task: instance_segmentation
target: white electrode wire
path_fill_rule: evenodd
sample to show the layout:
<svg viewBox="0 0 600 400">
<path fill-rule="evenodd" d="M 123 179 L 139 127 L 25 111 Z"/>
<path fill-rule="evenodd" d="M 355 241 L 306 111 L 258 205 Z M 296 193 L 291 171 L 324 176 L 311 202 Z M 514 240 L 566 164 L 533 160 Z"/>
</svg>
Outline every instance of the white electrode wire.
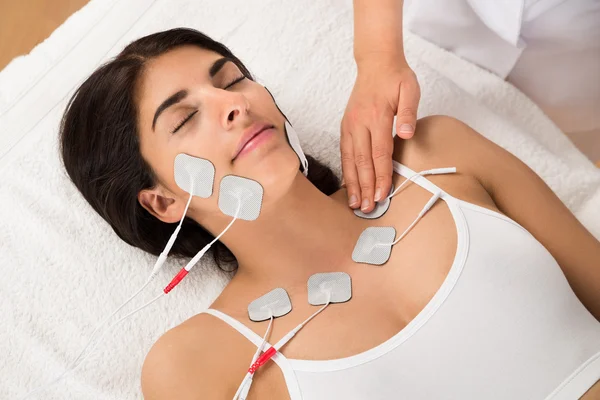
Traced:
<svg viewBox="0 0 600 400">
<path fill-rule="evenodd" d="M 97 346 L 102 340 L 107 332 L 113 327 L 130 316 L 136 313 L 144 308 L 148 306 L 166 294 L 162 293 L 145 304 L 139 307 L 118 320 L 110 325 L 104 332 L 99 339 L 88 353 L 80 360 L 78 364 L 71 366 L 66 370 L 59 376 L 52 381 L 43 386 L 33 390 L 19 400 L 24 400 L 33 394 L 43 389 L 47 388 L 60 380 L 65 377 L 67 373 L 75 371 L 83 362 L 89 354 L 93 352 Z M 92 342 L 89 341 L 85 348 Z"/>
<path fill-rule="evenodd" d="M 263 335 L 263 340 L 261 344 L 255 353 L 250 364 L 250 367 L 256 361 L 262 352 L 263 348 L 267 341 L 267 339 L 271 330 L 274 319 L 274 317 L 271 310 L 270 321 L 267 330 L 264 336 Z"/>
<path fill-rule="evenodd" d="M 190 194 L 183 213 L 178 225 L 172 234 L 165 247 L 159 256 L 150 275 L 145 283 L 119 307 L 111 314 L 102 320 L 102 321 L 93 331 L 87 343 L 67 369 L 63 374 L 47 385 L 47 386 L 52 384 L 59 380 L 63 375 L 67 373 L 72 366 L 76 364 L 89 346 L 93 341 L 96 335 L 99 331 L 108 321 L 128 304 L 140 293 L 146 288 L 155 277 L 162 267 L 175 241 L 184 220 L 193 197 L 192 193 L 193 189 L 193 179 L 190 182 Z M 23 399 L 24 399 L 41 388 L 27 394 Z M 138 309 L 139 310 L 147 305 L 145 305 Z"/>
<path fill-rule="evenodd" d="M 277 352 L 282 347 L 302 328 L 311 320 L 315 317 L 330 305 L 331 292 L 328 290 L 328 296 L 326 304 L 324 306 L 314 313 L 303 322 L 287 334 L 279 341 L 273 346 Z"/>
<path fill-rule="evenodd" d="M 287 334 L 274 345 L 272 347 L 277 351 L 293 338 L 298 331 L 303 327 L 311 320 L 324 310 L 329 304 L 330 306 L 331 293 L 329 290 L 327 293 L 327 300 L 326 304 L 291 331 Z M 253 374 L 248 372 L 245 377 L 234 396 L 233 400 L 245 400 L 250 389 Z M 261 347 L 264 345 L 267 336 L 266 334 Z M 253 365 L 257 358 L 256 356 L 251 365 Z"/>
<path fill-rule="evenodd" d="M 242 382 L 238 388 L 232 400 L 245 400 L 252 384 L 253 375 L 249 371 L 244 378 Z M 262 352 L 262 350 L 267 341 L 273 322 L 274 318 L 272 312 L 270 316 L 270 321 L 266 332 L 264 336 L 261 344 L 258 348 L 253 357 L 249 368 L 254 364 Z"/>
<path fill-rule="evenodd" d="M 122 309 L 147 287 L 157 274 L 153 272 L 144 284 L 119 307 L 111 314 L 102 321 L 95 329 L 92 333 L 89 340 L 86 345 L 71 364 L 71 365 L 76 363 L 87 348 L 92 342 L 101 327 L 106 324 L 108 320 L 109 320 Z M 187 210 L 191 201 L 192 196 L 191 194 L 187 204 L 182 218 L 178 227 L 179 228 L 187 212 Z M 171 237 L 175 237 L 178 230 L 176 227 L 176 230 Z M 157 263 L 158 266 L 158 260 Z"/>
<path fill-rule="evenodd" d="M 391 243 L 377 243 L 372 247 L 381 246 L 392 246 L 398 243 L 416 224 L 442 195 L 438 192 L 433 195 L 415 219 L 402 234 L 398 239 Z"/>
<path fill-rule="evenodd" d="M 331 300 L 331 292 L 329 289 L 327 292 L 327 301 L 325 305 L 320 309 L 314 313 L 303 322 L 299 325 L 300 328 L 304 326 L 311 320 L 324 310 L 327 306 L 331 304 L 330 302 Z"/>
<path fill-rule="evenodd" d="M 433 174 L 441 174 L 456 173 L 456 167 L 450 167 L 448 168 L 441 168 L 419 171 L 421 172 L 416 173 L 407 179 L 393 191 L 393 193 L 386 197 L 390 199 L 398 193 L 401 188 L 405 186 L 405 184 L 411 182 L 416 178 L 422 176 Z"/>
<path fill-rule="evenodd" d="M 187 202 L 182 216 L 177 227 L 176 228 L 169 239 L 164 249 L 159 256 L 151 273 L 150 277 L 153 278 L 160 270 L 164 264 L 171 249 L 174 244 L 182 225 L 193 197 L 192 193 L 193 189 L 193 180 L 190 183 L 190 195 Z"/>
<path fill-rule="evenodd" d="M 182 280 L 197 263 L 205 254 L 216 241 L 220 239 L 223 234 L 228 231 L 228 230 L 237 219 L 241 209 L 241 200 L 238 196 L 238 206 L 235 214 L 232 220 L 224 230 L 215 238 L 208 244 L 203 248 L 187 263 L 185 267 L 180 270 L 178 274 L 174 277 L 164 290 L 165 293 L 168 293 L 179 284 Z"/>
<path fill-rule="evenodd" d="M 217 240 L 219 240 L 224 233 L 228 230 L 237 219 L 241 209 L 241 199 L 238 198 L 239 202 L 238 201 L 238 206 L 234 217 L 225 229 L 215 238 L 194 256 L 188 263 L 184 269 L 189 272 L 197 263 Z"/>
</svg>

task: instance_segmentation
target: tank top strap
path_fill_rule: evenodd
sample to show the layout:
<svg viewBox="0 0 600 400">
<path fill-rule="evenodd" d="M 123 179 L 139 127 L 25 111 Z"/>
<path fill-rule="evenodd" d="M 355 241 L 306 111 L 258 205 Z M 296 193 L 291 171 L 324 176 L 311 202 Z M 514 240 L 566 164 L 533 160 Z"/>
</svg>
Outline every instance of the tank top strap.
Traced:
<svg viewBox="0 0 600 400">
<path fill-rule="evenodd" d="M 418 184 L 418 185 L 434 194 L 439 193 L 441 198 L 447 199 L 448 198 L 452 198 L 452 196 L 426 178 L 422 176 L 417 176 L 412 179 L 414 183 Z M 393 165 L 393 170 L 397 173 L 408 179 L 418 174 L 418 172 L 414 171 L 406 166 L 392 159 Z"/>
<path fill-rule="evenodd" d="M 210 308 L 200 313 L 205 313 L 210 314 L 220 319 L 242 334 L 244 336 L 258 348 L 263 342 L 263 338 L 246 326 L 237 320 L 226 314 L 220 311 Z M 271 347 L 270 343 L 266 341 L 264 349 Z"/>
<path fill-rule="evenodd" d="M 280 352 L 276 352 L 272 359 L 281 369 L 288 391 L 290 400 L 302 400 L 302 396 L 296 376 L 288 361 Z M 263 343 L 263 338 L 242 323 L 228 315 L 220 311 L 210 308 L 200 313 L 210 314 L 220 319 L 242 334 L 244 336 L 258 348 Z M 268 349 L 273 346 L 269 342 L 265 342 L 264 349 Z"/>
</svg>

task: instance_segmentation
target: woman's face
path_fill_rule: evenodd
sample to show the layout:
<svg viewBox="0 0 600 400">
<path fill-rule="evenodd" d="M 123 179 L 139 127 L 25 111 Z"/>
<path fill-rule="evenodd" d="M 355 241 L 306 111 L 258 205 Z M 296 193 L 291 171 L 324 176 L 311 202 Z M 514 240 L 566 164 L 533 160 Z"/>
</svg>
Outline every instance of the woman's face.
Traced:
<svg viewBox="0 0 600 400">
<path fill-rule="evenodd" d="M 163 221 L 173 222 L 179 219 L 188 195 L 176 185 L 174 178 L 174 161 L 176 156 L 181 153 L 209 160 L 215 166 L 215 182 L 212 196 L 208 199 L 194 199 L 191 206 L 204 212 L 217 212 L 218 187 L 222 177 L 231 174 L 256 180 L 264 187 L 266 201 L 268 196 L 277 196 L 290 185 L 299 168 L 299 161 L 287 142 L 284 131 L 284 118 L 263 86 L 245 77 L 238 67 L 231 61 L 218 62 L 223 58 L 220 54 L 194 46 L 183 46 L 170 51 L 148 62 L 138 82 L 136 93 L 141 154 L 158 177 L 159 184 L 145 195 L 138 196 L 142 205 Z M 258 146 L 234 158 L 244 130 L 256 122 L 263 122 L 274 126 L 274 131 Z M 151 197 L 159 194 L 172 200 Z"/>
</svg>

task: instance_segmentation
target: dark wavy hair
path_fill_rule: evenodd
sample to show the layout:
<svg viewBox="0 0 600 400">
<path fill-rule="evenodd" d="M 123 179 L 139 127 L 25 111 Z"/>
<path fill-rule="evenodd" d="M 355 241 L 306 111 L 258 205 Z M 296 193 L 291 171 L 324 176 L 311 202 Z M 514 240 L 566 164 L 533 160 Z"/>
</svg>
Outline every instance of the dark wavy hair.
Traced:
<svg viewBox="0 0 600 400">
<path fill-rule="evenodd" d="M 134 96 L 137 81 L 149 60 L 177 47 L 187 45 L 197 46 L 231 58 L 248 79 L 254 79 L 242 62 L 224 45 L 193 29 L 179 28 L 147 35 L 131 43 L 113 59 L 100 67 L 78 88 L 70 100 L 62 119 L 60 129 L 60 150 L 65 168 L 70 178 L 86 200 L 110 225 L 117 235 L 127 243 L 155 255 L 159 255 L 177 225 L 163 222 L 153 216 L 138 203 L 137 196 L 141 190 L 154 187 L 157 183 L 157 177 L 141 154 L 137 118 L 138 112 Z M 186 217 L 176 241 L 170 254 L 177 257 L 192 257 L 215 237 L 192 219 Z M 328 196 L 340 188 L 340 181 L 331 169 L 307 154 L 309 165 L 308 179 L 322 192 Z M 216 265 L 222 269 L 222 262 L 238 264 L 232 252 L 218 240 L 211 248 Z"/>
</svg>

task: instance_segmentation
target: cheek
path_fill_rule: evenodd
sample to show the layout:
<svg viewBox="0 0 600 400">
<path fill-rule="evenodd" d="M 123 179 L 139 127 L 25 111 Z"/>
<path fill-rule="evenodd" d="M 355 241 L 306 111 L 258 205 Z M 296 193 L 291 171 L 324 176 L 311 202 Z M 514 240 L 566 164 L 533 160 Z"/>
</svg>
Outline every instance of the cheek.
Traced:
<svg viewBox="0 0 600 400">
<path fill-rule="evenodd" d="M 216 137 L 211 137 L 205 132 L 199 132 L 196 128 L 185 133 L 185 136 L 177 138 L 177 142 L 172 141 L 173 146 L 172 163 L 178 154 L 186 154 L 190 156 L 209 161 L 215 169 L 215 179 L 219 174 L 224 176 L 231 173 L 231 158 L 230 154 L 233 150 L 234 143 L 227 143 L 224 136 L 220 138 Z M 170 151 L 165 149 L 165 152 Z"/>
<path fill-rule="evenodd" d="M 279 125 L 283 126 L 284 118 L 282 114 L 279 110 L 273 99 L 264 87 L 260 87 L 262 88 L 256 93 L 256 97 L 254 104 L 259 105 L 260 109 L 259 114 L 263 115 Z"/>
<path fill-rule="evenodd" d="M 174 161 L 176 154 L 174 154 L 165 146 L 160 144 L 156 136 L 148 135 L 140 139 L 140 151 L 145 162 L 149 165 L 159 182 L 168 189 L 176 193 L 180 191 L 174 180 Z"/>
<path fill-rule="evenodd" d="M 194 206 L 206 211 L 216 205 L 217 193 L 219 189 L 219 184 L 224 176 L 234 174 L 231 168 L 229 150 L 220 142 L 213 138 L 207 138 L 204 133 L 194 132 L 190 130 L 176 140 L 172 140 L 169 144 L 169 148 L 165 148 L 161 156 L 163 169 L 163 173 L 170 174 L 168 182 L 176 187 L 176 189 L 170 189 L 175 193 L 187 196 L 187 191 L 179 187 L 175 181 L 174 174 L 177 172 L 179 177 L 189 175 L 186 171 L 175 171 L 175 159 L 180 153 L 194 158 L 208 161 L 214 169 L 214 174 L 211 189 L 203 187 L 202 192 L 209 190 L 212 194 L 209 199 L 205 199 L 202 195 L 201 203 Z M 201 182 L 195 181 L 195 185 L 201 184 L 206 186 L 206 180 L 201 179 Z M 203 163 L 194 165 L 203 165 L 200 169 L 205 167 Z"/>
</svg>

